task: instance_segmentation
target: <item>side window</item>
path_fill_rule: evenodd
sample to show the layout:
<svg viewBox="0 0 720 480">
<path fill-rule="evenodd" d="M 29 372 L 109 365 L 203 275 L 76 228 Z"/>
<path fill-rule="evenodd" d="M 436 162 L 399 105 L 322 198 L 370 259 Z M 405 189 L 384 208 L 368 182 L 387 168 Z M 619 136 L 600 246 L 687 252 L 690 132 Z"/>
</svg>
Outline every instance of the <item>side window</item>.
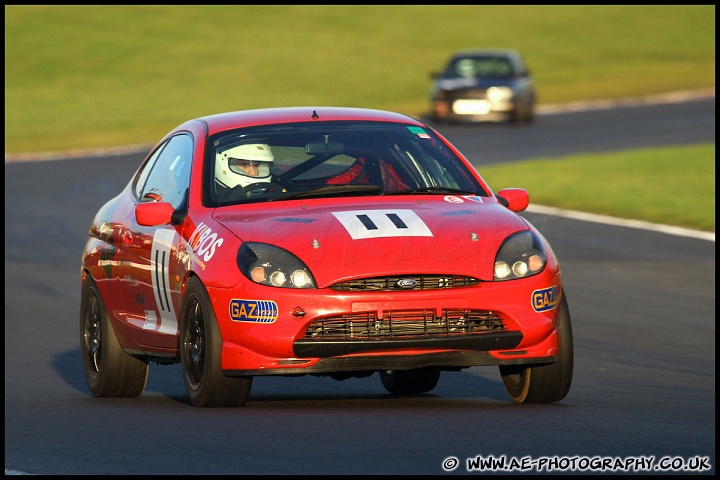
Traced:
<svg viewBox="0 0 720 480">
<path fill-rule="evenodd" d="M 181 134 L 172 138 L 154 155 L 158 157 L 152 159 L 147 163 L 146 170 L 150 173 L 141 172 L 136 185 L 136 193 L 143 202 L 150 201 L 164 201 L 169 203 L 176 209 L 182 201 L 185 192 L 189 186 L 193 146 L 192 138 L 186 134 Z M 147 175 L 147 180 L 143 183 L 142 178 Z"/>
<path fill-rule="evenodd" d="M 166 145 L 165 143 L 154 152 L 152 156 L 144 165 L 142 169 L 138 174 L 135 180 L 133 189 L 136 197 L 140 198 L 142 195 L 142 190 L 147 180 L 148 176 L 154 165 L 160 153 Z"/>
</svg>

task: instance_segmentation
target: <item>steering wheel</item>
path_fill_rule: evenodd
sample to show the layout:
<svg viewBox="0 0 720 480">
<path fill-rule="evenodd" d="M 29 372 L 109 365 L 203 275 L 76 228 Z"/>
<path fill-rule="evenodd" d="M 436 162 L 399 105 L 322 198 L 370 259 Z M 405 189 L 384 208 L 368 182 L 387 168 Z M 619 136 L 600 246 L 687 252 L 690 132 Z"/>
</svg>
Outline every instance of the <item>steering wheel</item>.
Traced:
<svg viewBox="0 0 720 480">
<path fill-rule="evenodd" d="M 162 195 L 160 195 L 154 192 L 147 192 L 141 197 L 141 202 L 145 202 L 149 201 L 156 202 L 162 201 Z"/>
<path fill-rule="evenodd" d="M 288 190 L 279 183 L 271 182 L 260 182 L 251 184 L 244 187 L 245 195 L 248 199 L 260 195 L 265 194 L 280 193 L 285 192 Z"/>
</svg>

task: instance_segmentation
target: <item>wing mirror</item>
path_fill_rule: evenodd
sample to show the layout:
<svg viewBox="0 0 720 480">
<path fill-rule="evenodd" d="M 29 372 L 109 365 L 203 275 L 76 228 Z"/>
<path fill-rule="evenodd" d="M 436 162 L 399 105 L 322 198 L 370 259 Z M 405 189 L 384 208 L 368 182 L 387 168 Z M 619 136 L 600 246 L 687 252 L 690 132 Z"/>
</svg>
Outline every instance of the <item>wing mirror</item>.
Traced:
<svg viewBox="0 0 720 480">
<path fill-rule="evenodd" d="M 496 196 L 499 202 L 512 211 L 517 212 L 525 211 L 529 204 L 529 195 L 527 190 L 519 188 L 506 188 L 497 192 Z"/>
<path fill-rule="evenodd" d="M 135 209 L 135 217 L 139 225 L 146 226 L 154 226 L 168 224 L 172 221 L 173 214 L 175 210 L 169 202 L 149 202 L 138 204 Z"/>
</svg>

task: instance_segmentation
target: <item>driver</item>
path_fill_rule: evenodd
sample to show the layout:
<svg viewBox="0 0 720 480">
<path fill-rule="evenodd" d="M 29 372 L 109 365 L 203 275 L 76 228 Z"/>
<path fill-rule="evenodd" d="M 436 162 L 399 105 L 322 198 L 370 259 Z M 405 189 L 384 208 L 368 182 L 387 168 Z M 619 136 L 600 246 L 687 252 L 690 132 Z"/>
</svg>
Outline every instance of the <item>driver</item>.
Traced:
<svg viewBox="0 0 720 480">
<path fill-rule="evenodd" d="M 270 146 L 266 144 L 245 144 L 228 149 L 216 155 L 215 176 L 217 183 L 226 190 L 235 189 L 242 191 L 244 187 L 255 183 L 266 182 L 271 182 L 271 174 L 270 169 L 274 162 L 274 158 Z"/>
</svg>

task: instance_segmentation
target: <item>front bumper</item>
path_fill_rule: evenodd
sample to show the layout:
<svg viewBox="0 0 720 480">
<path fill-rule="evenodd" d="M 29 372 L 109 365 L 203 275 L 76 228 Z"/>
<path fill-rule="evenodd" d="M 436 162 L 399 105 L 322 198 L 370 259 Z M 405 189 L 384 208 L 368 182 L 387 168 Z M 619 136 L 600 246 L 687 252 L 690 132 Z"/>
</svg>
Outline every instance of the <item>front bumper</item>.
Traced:
<svg viewBox="0 0 720 480">
<path fill-rule="evenodd" d="M 512 101 L 508 101 L 492 102 L 486 99 L 464 98 L 455 98 L 457 99 L 439 100 L 432 101 L 431 106 L 432 117 L 439 121 L 462 122 L 496 122 L 506 120 L 512 117 L 512 114 L 516 107 Z"/>
<path fill-rule="evenodd" d="M 500 332 L 457 336 L 410 338 L 393 338 L 381 340 L 350 339 L 344 340 L 310 340 L 302 339 L 294 341 L 294 352 L 298 358 L 315 357 L 323 358 L 360 353 L 409 349 L 445 349 L 477 351 L 502 350 L 513 349 L 521 342 L 523 335 L 519 332 Z"/>
<path fill-rule="evenodd" d="M 294 366 L 280 366 L 276 368 L 249 369 L 241 370 L 225 370 L 224 375 L 233 377 L 306 375 L 330 375 L 343 372 L 371 372 L 387 370 L 405 370 L 432 367 L 437 367 L 441 369 L 455 371 L 473 366 L 490 366 L 520 364 L 545 364 L 554 363 L 557 359 L 556 355 L 538 358 L 522 359 L 500 359 L 493 357 L 488 351 L 446 351 L 434 353 L 372 356 L 355 356 L 324 358 L 313 361 L 296 359 Z"/>
<path fill-rule="evenodd" d="M 248 285 L 239 289 L 208 288 L 223 338 L 222 367 L 226 375 L 242 376 L 299 374 L 365 370 L 402 369 L 435 366 L 446 368 L 463 368 L 471 366 L 553 362 L 558 349 L 557 337 L 554 327 L 556 306 L 539 311 L 533 303 L 538 291 L 561 291 L 559 272 L 510 282 L 484 282 L 472 287 L 414 292 L 385 292 L 351 293 L 322 290 L 294 290 Z M 249 301 L 250 291 L 258 303 L 272 303 L 272 307 L 263 307 L 259 322 L 233 317 L 231 305 Z M 559 305 L 559 297 L 551 300 Z"/>
</svg>

